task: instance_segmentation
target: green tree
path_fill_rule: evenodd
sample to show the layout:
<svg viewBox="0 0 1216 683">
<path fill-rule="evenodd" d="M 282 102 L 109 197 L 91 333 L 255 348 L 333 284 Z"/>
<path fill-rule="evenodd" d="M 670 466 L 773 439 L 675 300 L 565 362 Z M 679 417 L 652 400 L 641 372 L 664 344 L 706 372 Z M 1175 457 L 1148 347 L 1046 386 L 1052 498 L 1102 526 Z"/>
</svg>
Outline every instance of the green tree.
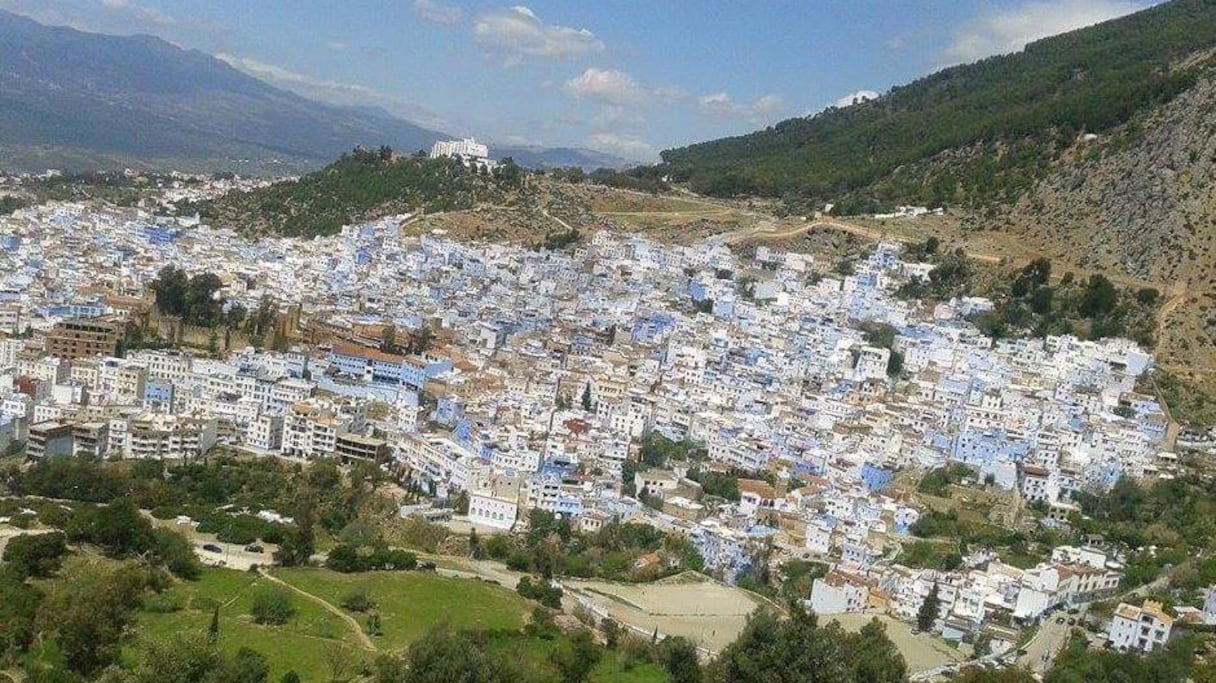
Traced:
<svg viewBox="0 0 1216 683">
<path fill-rule="evenodd" d="M 184 316 L 186 311 L 186 295 L 189 278 L 185 271 L 172 265 L 166 265 L 159 270 L 157 276 L 150 284 L 150 288 L 153 292 L 157 308 L 163 313 L 175 316 Z"/>
<path fill-rule="evenodd" d="M 287 623 L 295 614 L 295 609 L 287 592 L 283 589 L 275 587 L 264 587 L 255 592 L 250 609 L 250 613 L 255 623 L 266 625 L 281 625 Z"/>
<path fill-rule="evenodd" d="M 360 585 L 351 590 L 342 600 L 341 605 L 344 609 L 356 612 L 366 612 L 374 608 L 376 604 L 372 598 L 369 589 L 364 585 Z"/>
<path fill-rule="evenodd" d="M 130 683 L 199 683 L 217 681 L 215 674 L 223 668 L 222 657 L 214 646 L 202 639 L 185 637 L 180 634 L 176 634 L 165 640 L 153 639 L 144 648 L 138 665 L 130 678 Z"/>
<path fill-rule="evenodd" d="M 584 387 L 581 397 L 581 405 L 583 410 L 589 412 L 593 409 L 592 400 L 592 395 L 590 382 L 587 382 Z"/>
<path fill-rule="evenodd" d="M 65 534 L 57 531 L 48 533 L 19 535 L 10 539 L 4 550 L 3 559 L 20 577 L 48 578 L 61 568 L 63 557 L 68 553 Z"/>
<path fill-rule="evenodd" d="M 849 681 L 851 653 L 846 650 L 843 631 L 835 624 L 820 629 L 816 617 L 794 604 L 789 618 L 784 620 L 771 610 L 762 610 L 750 615 L 743 630 L 735 641 L 726 647 L 708 669 L 707 680 L 712 683 L 763 680 L 767 683 L 801 683 L 808 680 L 839 682 Z"/>
<path fill-rule="evenodd" d="M 656 661 L 667 671 L 671 683 L 701 683 L 702 674 L 696 646 L 686 638 L 675 636 L 671 636 L 658 643 L 656 647 Z"/>
<path fill-rule="evenodd" d="M 929 593 L 926 597 L 919 609 L 917 615 L 917 626 L 922 631 L 931 631 L 937 619 L 941 604 L 938 584 L 934 583 Z"/>
<path fill-rule="evenodd" d="M 853 680 L 871 683 L 897 683 L 905 680 L 908 672 L 906 664 L 898 649 L 887 635 L 885 625 L 877 619 L 871 619 L 856 635 L 851 637 L 852 645 Z"/>
<path fill-rule="evenodd" d="M 1118 293 L 1113 283 L 1107 278 L 1100 274 L 1093 274 L 1088 280 L 1079 309 L 1081 314 L 1089 318 L 1100 318 L 1106 316 L 1114 310 L 1118 300 Z"/>
<path fill-rule="evenodd" d="M 202 565 L 195 553 L 192 546 L 185 536 L 171 529 L 157 528 L 152 531 L 153 547 L 155 558 L 155 562 L 162 565 L 175 575 L 188 580 L 198 579 L 202 572 Z"/>
<path fill-rule="evenodd" d="M 396 326 L 390 323 L 382 328 L 381 337 L 380 350 L 386 353 L 398 353 L 397 340 L 397 333 Z"/>
<path fill-rule="evenodd" d="M 44 597 L 41 592 L 23 581 L 23 577 L 16 572 L 6 567 L 0 567 L 0 608 L 0 666 L 14 661 L 30 646 L 36 633 L 35 620 L 39 606 Z"/>
<path fill-rule="evenodd" d="M 407 652 L 408 674 L 402 683 L 521 683 L 524 679 L 514 665 L 502 656 L 494 654 L 476 634 L 453 630 L 442 624 L 433 628 L 411 644 Z"/>
<path fill-rule="evenodd" d="M 470 557 L 476 560 L 483 558 L 484 550 L 482 544 L 475 528 L 470 530 L 468 544 Z"/>
<path fill-rule="evenodd" d="M 142 552 L 153 547 L 153 537 L 151 525 L 141 514 L 135 502 L 130 498 L 120 498 L 103 507 L 77 509 L 68 526 L 67 535 L 70 540 L 91 543 L 100 547 L 111 557 L 122 557 Z"/>
<path fill-rule="evenodd" d="M 550 654 L 550 662 L 558 669 L 562 683 L 584 683 L 598 662 L 602 653 L 600 649 L 595 643 L 590 632 L 581 630 L 557 646 Z"/>
<path fill-rule="evenodd" d="M 67 667 L 80 674 L 90 675 L 118 659 L 124 634 L 133 620 L 135 609 L 141 604 L 147 581 L 146 573 L 138 567 L 128 566 L 112 569 L 104 565 L 82 565 L 74 568 L 52 584 L 46 597 L 39 606 L 35 621 L 36 629 L 43 639 L 54 644 L 62 654 Z"/>
<path fill-rule="evenodd" d="M 366 626 L 365 630 L 368 635 L 374 636 L 378 636 L 382 635 L 382 622 L 381 617 L 378 611 L 372 608 L 367 615 L 366 622 Z"/>
<path fill-rule="evenodd" d="M 264 683 L 269 680 L 269 664 L 262 654 L 248 647 L 240 647 L 231 662 L 226 663 L 221 670 L 223 673 L 215 682 L 234 683 Z"/>
<path fill-rule="evenodd" d="M 207 637 L 207 642 L 213 646 L 218 643 L 220 631 L 219 614 L 219 606 L 217 605 L 213 608 L 212 617 L 208 628 Z"/>
</svg>

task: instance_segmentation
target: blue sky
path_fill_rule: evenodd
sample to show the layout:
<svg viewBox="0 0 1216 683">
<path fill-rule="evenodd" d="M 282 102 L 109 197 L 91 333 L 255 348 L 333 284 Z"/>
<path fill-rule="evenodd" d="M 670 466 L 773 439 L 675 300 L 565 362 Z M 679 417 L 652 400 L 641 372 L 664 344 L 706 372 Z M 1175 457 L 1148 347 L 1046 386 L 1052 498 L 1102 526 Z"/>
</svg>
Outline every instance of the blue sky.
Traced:
<svg viewBox="0 0 1216 683">
<path fill-rule="evenodd" d="M 1119 16 L 1152 4 L 1152 0 L 661 0 L 525 0 L 518 6 L 506 2 L 433 0 L 0 0 L 0 6 L 44 22 L 115 34 L 148 33 L 217 55 L 247 73 L 314 98 L 343 104 L 373 104 L 442 131 L 499 142 L 588 147 L 647 161 L 667 147 L 746 132 L 789 117 L 810 114 L 859 92 L 879 93 L 947 65 L 1020 49 L 1027 41 Z"/>
</svg>

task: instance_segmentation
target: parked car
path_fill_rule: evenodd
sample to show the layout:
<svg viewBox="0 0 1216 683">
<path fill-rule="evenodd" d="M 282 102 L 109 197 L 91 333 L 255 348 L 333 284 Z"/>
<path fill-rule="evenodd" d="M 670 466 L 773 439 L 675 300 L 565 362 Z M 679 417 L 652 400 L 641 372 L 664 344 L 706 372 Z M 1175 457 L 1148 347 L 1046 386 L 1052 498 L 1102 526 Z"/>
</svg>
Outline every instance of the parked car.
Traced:
<svg viewBox="0 0 1216 683">
<path fill-rule="evenodd" d="M 435 571 L 436 567 L 435 563 L 431 562 L 419 562 L 416 566 L 417 570 L 422 571 Z"/>
<path fill-rule="evenodd" d="M 244 551 L 252 553 L 264 553 L 264 548 L 260 545 L 255 543 L 245 546 Z"/>
<path fill-rule="evenodd" d="M 202 549 L 205 551 L 216 553 L 222 553 L 223 549 L 219 546 L 213 543 L 203 544 Z"/>
</svg>

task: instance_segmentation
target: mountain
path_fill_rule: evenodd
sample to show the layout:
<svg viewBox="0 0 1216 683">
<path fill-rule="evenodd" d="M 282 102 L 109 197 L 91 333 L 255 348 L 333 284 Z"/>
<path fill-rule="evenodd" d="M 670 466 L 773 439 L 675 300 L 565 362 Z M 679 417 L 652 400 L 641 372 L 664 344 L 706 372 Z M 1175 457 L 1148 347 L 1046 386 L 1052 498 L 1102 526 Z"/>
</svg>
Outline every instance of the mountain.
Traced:
<svg viewBox="0 0 1216 683">
<path fill-rule="evenodd" d="M 587 171 L 603 168 L 622 170 L 635 165 L 636 161 L 610 154 L 581 148 L 570 148 L 566 147 L 550 148 L 535 146 L 495 146 L 490 147 L 496 159 L 509 157 L 522 166 L 535 169 L 544 168 L 557 168 L 580 167 Z"/>
<path fill-rule="evenodd" d="M 81 170 L 120 166 L 186 170 L 235 170 L 247 172 L 292 172 L 315 169 L 357 145 L 413 151 L 430 147 L 435 140 L 451 136 L 413 124 L 373 107 L 345 107 L 319 103 L 262 82 L 203 52 L 182 49 L 153 36 L 110 36 L 45 25 L 0 9 L 0 166 L 13 170 L 39 170 L 51 167 Z M 620 165 L 620 160 L 584 150 L 519 149 L 518 157 L 541 164 Z"/>
<path fill-rule="evenodd" d="M 754 133 L 662 152 L 662 167 L 674 180 L 687 182 L 692 189 L 715 195 L 755 194 L 796 197 L 815 202 L 832 201 L 845 208 L 863 209 L 894 203 L 973 205 L 1016 198 L 1051 170 L 1055 161 L 1083 135 L 1109 132 L 1191 89 L 1213 63 L 1206 51 L 1216 47 L 1216 0 L 1176 0 L 1119 19 L 1034 42 L 1018 53 L 989 58 L 972 64 L 948 68 L 891 91 L 877 99 L 842 108 L 831 108 L 812 117 L 791 119 Z"/>
</svg>

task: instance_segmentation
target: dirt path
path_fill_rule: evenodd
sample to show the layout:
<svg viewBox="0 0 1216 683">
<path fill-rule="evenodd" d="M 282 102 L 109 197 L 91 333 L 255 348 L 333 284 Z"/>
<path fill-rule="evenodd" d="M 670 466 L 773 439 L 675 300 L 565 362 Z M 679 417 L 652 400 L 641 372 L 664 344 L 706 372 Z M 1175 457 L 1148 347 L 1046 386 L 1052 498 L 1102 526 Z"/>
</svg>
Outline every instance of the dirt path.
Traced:
<svg viewBox="0 0 1216 683">
<path fill-rule="evenodd" d="M 359 645 L 365 650 L 374 651 L 378 649 L 356 620 L 339 608 L 320 597 L 303 590 L 259 568 L 259 575 L 274 583 L 284 587 L 310 600 L 341 619 L 348 625 L 355 634 Z"/>
<path fill-rule="evenodd" d="M 901 242 L 909 242 L 916 241 L 913 237 L 833 219 L 819 218 L 782 231 L 770 231 L 763 229 L 763 224 L 731 235 L 724 240 L 725 244 L 731 245 L 751 239 L 768 240 L 779 240 L 791 238 L 817 228 L 826 228 L 856 235 L 871 240 L 893 240 Z M 994 254 L 965 250 L 969 258 L 991 263 L 999 263 L 1003 258 Z"/>
</svg>

